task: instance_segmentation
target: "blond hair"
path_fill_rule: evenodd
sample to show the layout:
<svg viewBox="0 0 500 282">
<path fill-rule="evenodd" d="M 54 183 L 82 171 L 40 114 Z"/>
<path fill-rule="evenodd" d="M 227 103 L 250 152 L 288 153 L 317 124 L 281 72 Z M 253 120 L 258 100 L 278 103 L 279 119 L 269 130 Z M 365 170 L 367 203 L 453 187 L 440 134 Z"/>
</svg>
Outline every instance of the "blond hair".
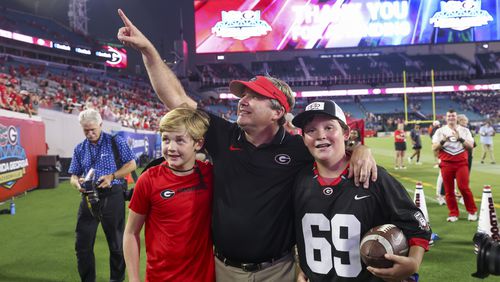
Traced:
<svg viewBox="0 0 500 282">
<path fill-rule="evenodd" d="M 159 128 L 160 133 L 167 132 L 177 131 L 184 126 L 187 132 L 191 137 L 194 141 L 202 140 L 208 128 L 209 124 L 209 118 L 207 114 L 201 111 L 182 105 L 182 106 L 174 109 L 170 111 L 162 117 L 160 121 Z"/>
</svg>

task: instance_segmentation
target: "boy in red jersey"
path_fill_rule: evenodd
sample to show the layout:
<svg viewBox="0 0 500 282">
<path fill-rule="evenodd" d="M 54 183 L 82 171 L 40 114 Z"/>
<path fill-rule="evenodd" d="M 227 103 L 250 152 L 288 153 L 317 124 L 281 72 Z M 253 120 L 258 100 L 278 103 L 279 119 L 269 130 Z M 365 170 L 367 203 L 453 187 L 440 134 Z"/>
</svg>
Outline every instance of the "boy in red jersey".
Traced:
<svg viewBox="0 0 500 282">
<path fill-rule="evenodd" d="M 129 206 L 129 215 L 124 237 L 124 254 L 130 281 L 140 281 L 139 274 L 140 232 L 145 222 L 145 239 L 147 259 L 146 274 L 146 281 L 215 281 L 215 272 L 212 237 L 210 232 L 212 208 L 212 165 L 195 159 L 196 154 L 203 146 L 205 133 L 209 124 L 209 118 L 204 113 L 191 108 L 180 107 L 168 112 L 160 121 L 160 131 L 162 139 L 162 153 L 166 161 L 147 170 L 139 179 Z"/>
<path fill-rule="evenodd" d="M 379 174 L 376 181 L 370 181 L 369 189 L 357 188 L 351 179 L 346 178 L 348 165 L 344 142 L 348 141 L 350 129 L 347 125 L 345 116 L 341 108 L 331 100 L 318 100 L 308 104 L 304 111 L 294 118 L 293 124 L 302 129 L 304 142 L 315 161 L 301 170 L 295 178 L 293 200 L 297 244 L 301 270 L 298 281 L 323 281 L 336 282 L 359 281 L 415 281 L 408 278 L 418 270 L 431 235 L 431 231 L 423 214 L 415 205 L 402 185 L 381 167 L 378 168 Z M 402 229 L 408 241 L 410 248 L 408 257 L 387 254 L 385 258 L 395 262 L 393 267 L 384 269 L 368 267 L 360 261 L 360 239 L 371 227 L 391 223 Z"/>
</svg>

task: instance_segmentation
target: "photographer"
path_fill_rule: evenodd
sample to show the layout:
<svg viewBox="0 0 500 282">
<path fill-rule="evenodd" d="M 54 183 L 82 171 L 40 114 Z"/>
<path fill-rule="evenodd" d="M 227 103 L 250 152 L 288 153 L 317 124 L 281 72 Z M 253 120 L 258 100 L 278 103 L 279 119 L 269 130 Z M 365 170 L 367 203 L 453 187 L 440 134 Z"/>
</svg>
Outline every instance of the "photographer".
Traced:
<svg viewBox="0 0 500 282">
<path fill-rule="evenodd" d="M 136 165 L 133 153 L 127 145 L 125 140 L 118 136 L 113 137 L 109 134 L 102 132 L 102 119 L 99 113 L 93 109 L 89 109 L 80 113 L 79 120 L 85 135 L 86 139 L 75 147 L 74 153 L 69 170 L 71 177 L 70 183 L 82 193 L 82 200 L 80 204 L 76 229 L 76 242 L 75 246 L 79 273 L 82 281 L 95 281 L 96 277 L 95 270 L 95 262 L 93 250 L 98 225 L 101 221 L 106 236 L 110 253 L 110 281 L 124 281 L 125 265 L 122 246 L 125 218 L 125 208 L 123 190 L 125 184 L 121 179 L 136 169 Z M 88 171 L 95 170 L 95 176 Z M 86 181 L 82 178 L 87 174 Z"/>
</svg>

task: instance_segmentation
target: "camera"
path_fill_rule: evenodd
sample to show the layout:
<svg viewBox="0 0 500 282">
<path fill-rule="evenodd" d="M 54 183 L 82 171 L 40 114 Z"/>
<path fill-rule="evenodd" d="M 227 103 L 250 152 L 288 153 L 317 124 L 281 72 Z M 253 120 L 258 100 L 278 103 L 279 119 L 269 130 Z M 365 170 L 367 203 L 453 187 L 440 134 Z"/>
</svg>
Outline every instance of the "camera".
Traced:
<svg viewBox="0 0 500 282">
<path fill-rule="evenodd" d="M 91 168 L 85 177 L 84 182 L 80 185 L 85 191 L 81 194 L 83 194 L 86 200 L 89 209 L 93 217 L 100 219 L 100 201 L 98 192 L 96 188 L 102 183 L 102 180 L 95 182 L 94 181 L 95 169 Z"/>
<path fill-rule="evenodd" d="M 477 247 L 478 252 L 477 255 L 477 272 L 472 274 L 472 276 L 483 279 L 487 277 L 491 274 L 496 276 L 500 275 L 500 243 L 487 234 L 485 233 L 479 232 L 474 235 L 473 241 Z"/>
</svg>

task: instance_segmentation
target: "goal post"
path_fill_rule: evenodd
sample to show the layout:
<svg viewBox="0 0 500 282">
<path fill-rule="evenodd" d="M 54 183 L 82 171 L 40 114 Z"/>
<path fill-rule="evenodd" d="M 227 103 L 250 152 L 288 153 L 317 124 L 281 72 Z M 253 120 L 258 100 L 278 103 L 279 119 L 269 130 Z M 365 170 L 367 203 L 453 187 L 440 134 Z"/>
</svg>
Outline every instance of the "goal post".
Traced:
<svg viewBox="0 0 500 282">
<path fill-rule="evenodd" d="M 407 88 L 406 70 L 403 70 L 403 86 L 404 92 L 403 90 L 404 96 L 404 111 L 405 123 L 408 124 L 422 124 L 431 123 L 436 120 L 436 102 L 434 88 L 435 84 L 434 75 L 434 71 L 432 68 L 431 73 L 431 83 L 432 105 L 432 120 L 409 120 L 408 117 L 408 94 L 406 90 Z"/>
</svg>

